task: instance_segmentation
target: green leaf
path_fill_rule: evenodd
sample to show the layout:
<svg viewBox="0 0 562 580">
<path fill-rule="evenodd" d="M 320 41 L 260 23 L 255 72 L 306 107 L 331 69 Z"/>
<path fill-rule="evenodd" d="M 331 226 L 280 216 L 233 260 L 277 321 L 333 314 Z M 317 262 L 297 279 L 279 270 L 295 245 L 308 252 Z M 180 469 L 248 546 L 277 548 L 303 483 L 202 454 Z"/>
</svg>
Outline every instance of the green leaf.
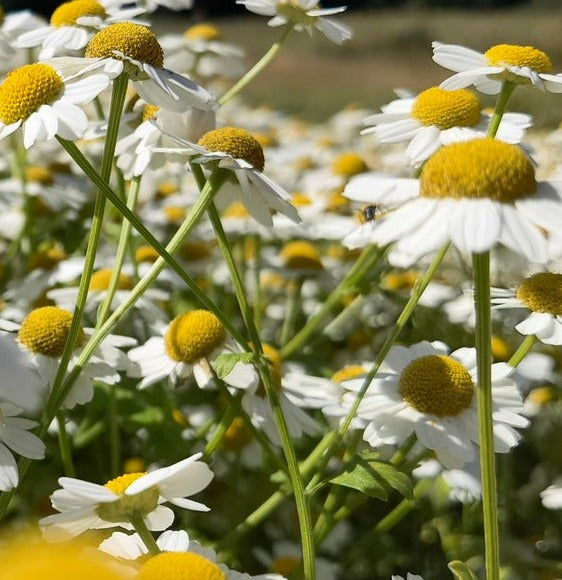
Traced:
<svg viewBox="0 0 562 580">
<path fill-rule="evenodd" d="M 164 419 L 164 414 L 161 408 L 155 407 L 149 407 L 141 411 L 133 414 L 129 417 L 132 421 L 141 425 L 146 426 L 157 424 L 161 424 Z"/>
<path fill-rule="evenodd" d="M 223 378 L 228 375 L 238 362 L 248 364 L 254 361 L 254 355 L 250 352 L 245 352 L 241 353 L 236 353 L 222 354 L 217 357 L 213 364 L 213 366 L 219 378 Z"/>
<path fill-rule="evenodd" d="M 452 572 L 456 580 L 477 580 L 477 577 L 474 573 L 464 562 L 456 560 L 448 563 L 448 567 Z"/>
<path fill-rule="evenodd" d="M 397 490 L 401 494 L 408 499 L 412 498 L 412 484 L 409 477 L 391 465 L 381 461 L 368 461 L 360 455 L 356 455 L 352 459 L 345 467 L 343 472 L 331 479 L 332 483 L 355 489 L 373 497 L 385 500 L 388 498 L 388 492 L 393 489 Z"/>
</svg>

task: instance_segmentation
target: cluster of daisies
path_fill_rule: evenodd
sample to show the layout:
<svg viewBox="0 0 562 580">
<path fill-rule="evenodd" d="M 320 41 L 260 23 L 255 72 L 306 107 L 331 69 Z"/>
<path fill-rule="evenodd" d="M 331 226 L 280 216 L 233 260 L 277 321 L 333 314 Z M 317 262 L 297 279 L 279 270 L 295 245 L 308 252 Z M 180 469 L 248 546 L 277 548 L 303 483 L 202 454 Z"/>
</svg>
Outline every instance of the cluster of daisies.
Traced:
<svg viewBox="0 0 562 580">
<path fill-rule="evenodd" d="M 154 9 L 189 10 L 191 0 L 73 0 L 59 4 L 48 22 L 29 12 L 6 14 L 0 27 L 3 76 L 0 94 L 0 515 L 39 515 L 40 536 L 26 532 L 38 558 L 28 562 L 18 542 L 5 551 L 12 579 L 67 565 L 111 578 L 279 579 L 316 568 L 316 578 L 380 578 L 424 566 L 430 577 L 443 577 L 446 560 L 470 560 L 480 553 L 479 541 L 460 541 L 464 534 L 478 536 L 480 520 L 456 523 L 448 510 L 459 503 L 471 510 L 481 499 L 478 414 L 478 353 L 472 346 L 475 316 L 470 257 L 491 251 L 492 361 L 492 431 L 507 500 L 523 505 L 507 535 L 528 555 L 514 560 L 514 574 L 554 565 L 562 536 L 549 528 L 561 506 L 559 436 L 562 417 L 558 367 L 562 340 L 562 179 L 560 130 L 536 137 L 530 115 L 504 110 L 510 94 L 520 88 L 562 93 L 562 74 L 553 74 L 549 57 L 537 48 L 500 44 L 482 53 L 459 46 L 434 42 L 433 60 L 456 74 L 416 95 L 403 89 L 379 112 L 348 107 L 317 126 L 264 107 L 248 107 L 238 96 L 266 61 L 251 69 L 242 48 L 224 41 L 218 27 L 206 22 L 157 38 L 150 26 Z M 339 45 L 353 34 L 337 17 L 345 7 L 324 8 L 309 0 L 236 0 L 282 29 L 280 45 L 292 30 L 322 35 Z M 297 459 L 311 505 L 316 556 L 312 563 L 299 544 L 306 517 L 291 498 L 290 454 Z M 401 334 L 388 343 L 405 305 L 422 282 L 425 289 Z M 435 254 L 450 249 L 430 281 L 422 278 Z M 520 523 L 524 509 L 540 510 L 540 529 Z M 501 96 L 493 113 L 484 107 L 478 93 Z M 402 520 L 417 503 L 421 515 L 416 526 Z M 424 556 L 399 547 L 425 541 Z M 330 448 L 330 439 L 339 429 L 342 449 Z"/>
</svg>

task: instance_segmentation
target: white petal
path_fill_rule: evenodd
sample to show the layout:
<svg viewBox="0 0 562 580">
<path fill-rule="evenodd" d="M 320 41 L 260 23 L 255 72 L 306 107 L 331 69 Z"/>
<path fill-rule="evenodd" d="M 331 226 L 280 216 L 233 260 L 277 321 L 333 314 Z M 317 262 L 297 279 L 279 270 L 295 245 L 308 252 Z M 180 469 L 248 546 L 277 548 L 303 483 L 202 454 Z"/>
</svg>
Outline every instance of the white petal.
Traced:
<svg viewBox="0 0 562 580">
<path fill-rule="evenodd" d="M 499 204 L 495 203 L 488 199 L 480 200 L 465 200 L 451 201 L 448 206 L 451 213 L 449 228 L 452 242 L 463 252 L 480 253 L 490 249 L 498 242 L 501 227 Z"/>
</svg>

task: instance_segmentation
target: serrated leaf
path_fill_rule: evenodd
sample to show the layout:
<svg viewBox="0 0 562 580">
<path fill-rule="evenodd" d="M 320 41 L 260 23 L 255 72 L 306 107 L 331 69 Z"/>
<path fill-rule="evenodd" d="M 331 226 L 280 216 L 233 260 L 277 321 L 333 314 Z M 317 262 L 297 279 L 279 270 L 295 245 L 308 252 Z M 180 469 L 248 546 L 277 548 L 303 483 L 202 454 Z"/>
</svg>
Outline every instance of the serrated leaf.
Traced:
<svg viewBox="0 0 562 580">
<path fill-rule="evenodd" d="M 227 353 L 219 355 L 214 361 L 213 366 L 219 378 L 223 378 L 228 375 L 239 362 L 247 364 L 251 363 L 253 361 L 254 357 L 253 353 L 247 352 L 241 353 Z"/>
<path fill-rule="evenodd" d="M 448 563 L 448 567 L 451 571 L 456 580 L 477 580 L 477 577 L 471 569 L 464 562 L 456 560 Z"/>
<path fill-rule="evenodd" d="M 380 461 L 367 461 L 362 457 L 358 455 L 353 458 L 346 466 L 343 472 L 331 479 L 332 483 L 355 489 L 372 497 L 384 500 L 388 499 L 388 491 L 394 489 L 407 498 L 412 498 L 412 485 L 410 479 L 404 474 L 391 465 Z"/>
</svg>

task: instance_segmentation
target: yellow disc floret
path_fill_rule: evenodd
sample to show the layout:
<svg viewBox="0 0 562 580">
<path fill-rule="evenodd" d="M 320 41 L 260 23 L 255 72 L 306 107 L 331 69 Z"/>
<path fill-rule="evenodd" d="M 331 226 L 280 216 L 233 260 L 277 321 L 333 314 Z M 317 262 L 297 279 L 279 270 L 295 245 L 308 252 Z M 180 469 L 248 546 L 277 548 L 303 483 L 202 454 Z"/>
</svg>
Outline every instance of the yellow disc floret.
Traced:
<svg viewBox="0 0 562 580">
<path fill-rule="evenodd" d="M 277 390 L 281 388 L 282 380 L 282 359 L 279 351 L 269 344 L 263 342 L 262 347 L 263 351 L 269 370 L 272 381 Z M 261 385 L 258 394 L 265 397 L 265 391 Z"/>
<path fill-rule="evenodd" d="M 474 396 L 474 386 L 471 375 L 461 363 L 451 357 L 443 355 L 429 355 L 413 360 L 401 373 L 399 386 L 401 395 L 406 402 L 421 413 L 431 414 L 440 417 L 455 417 L 470 406 Z"/>
<path fill-rule="evenodd" d="M 285 267 L 292 270 L 322 270 L 323 267 L 320 255 L 316 247 L 309 242 L 296 240 L 285 244 L 281 250 L 280 255 L 282 261 Z"/>
<path fill-rule="evenodd" d="M 103 291 L 108 289 L 112 274 L 112 270 L 108 268 L 99 270 L 93 273 L 90 280 L 89 290 Z M 121 272 L 117 284 L 117 289 L 122 290 L 129 290 L 133 288 L 134 284 L 133 279 L 129 276 Z"/>
<path fill-rule="evenodd" d="M 147 245 L 139 246 L 135 252 L 135 259 L 137 263 L 147 262 L 152 263 L 156 261 L 159 257 L 158 252 L 151 246 Z"/>
<path fill-rule="evenodd" d="M 190 27 L 184 31 L 183 35 L 185 39 L 192 40 L 196 40 L 213 41 L 218 40 L 221 36 L 219 29 L 215 26 L 211 24 L 207 23 L 201 23 Z"/>
<path fill-rule="evenodd" d="M 435 126 L 443 130 L 458 126 L 463 127 L 471 127 L 477 125 L 481 118 L 481 108 L 478 99 L 474 93 L 465 89 L 449 91 L 435 86 L 419 94 L 415 100 L 411 112 L 411 116 L 425 126 Z"/>
<path fill-rule="evenodd" d="M 226 580 L 226 575 L 217 565 L 200 555 L 193 552 L 162 552 L 155 556 L 151 557 L 141 568 L 136 576 L 136 580 Z"/>
<path fill-rule="evenodd" d="M 10 72 L 0 87 L 0 121 L 6 125 L 25 120 L 42 105 L 50 103 L 57 98 L 64 86 L 63 80 L 52 66 L 41 63 L 25 65 Z"/>
<path fill-rule="evenodd" d="M 54 181 L 53 171 L 47 167 L 37 166 L 35 165 L 31 165 L 26 167 L 25 173 L 27 182 L 33 182 L 38 183 L 42 185 L 52 185 Z"/>
<path fill-rule="evenodd" d="M 75 25 L 78 18 L 88 16 L 99 17 L 104 20 L 107 15 L 105 8 L 100 3 L 94 0 L 74 0 L 64 3 L 57 7 L 53 13 L 50 20 L 50 24 L 54 27 L 71 26 Z"/>
<path fill-rule="evenodd" d="M 558 316 L 562 315 L 562 274 L 546 272 L 541 272 L 533 275 L 523 280 L 520 284 L 516 292 L 516 297 L 520 300 L 531 310 L 535 312 L 546 313 Z"/>
<path fill-rule="evenodd" d="M 348 152 L 341 155 L 332 161 L 331 166 L 332 171 L 336 174 L 345 177 L 350 177 L 364 172 L 368 170 L 366 163 L 362 157 L 356 153 Z"/>
<path fill-rule="evenodd" d="M 346 365 L 346 366 L 337 371 L 331 376 L 331 380 L 338 383 L 360 377 L 366 374 L 365 369 L 360 365 Z"/>
<path fill-rule="evenodd" d="M 491 66 L 500 66 L 504 65 L 520 67 L 528 67 L 538 73 L 547 73 L 552 70 L 552 65 L 548 56 L 543 52 L 531 46 L 524 46 L 504 44 L 500 44 L 491 47 L 484 55 Z"/>
<path fill-rule="evenodd" d="M 153 486 L 145 490 L 133 495 L 126 495 L 126 490 L 132 483 L 145 475 L 145 473 L 127 473 L 107 482 L 104 486 L 115 493 L 118 498 L 115 502 L 101 503 L 97 506 L 96 511 L 97 515 L 103 520 L 116 523 L 129 520 L 131 516 L 136 514 L 145 516 L 157 508 L 160 494 L 157 486 Z"/>
<path fill-rule="evenodd" d="M 209 311 L 203 310 L 193 310 L 176 317 L 170 324 L 164 338 L 167 354 L 175 361 L 192 364 L 203 358 L 210 356 L 212 352 L 222 344 L 226 338 L 226 330 L 217 317 Z"/>
<path fill-rule="evenodd" d="M 425 163 L 420 176 L 420 195 L 429 198 L 474 198 L 479 199 L 488 198 L 498 202 L 509 203 L 535 194 L 537 187 L 534 169 L 528 158 L 519 147 L 491 138 L 484 138 L 448 145 L 440 149 Z"/>
<path fill-rule="evenodd" d="M 86 47 L 85 56 L 89 58 L 114 58 L 120 60 L 124 57 L 160 68 L 163 64 L 163 50 L 154 34 L 149 28 L 128 22 L 119 22 L 111 25 L 95 34 Z"/>
<path fill-rule="evenodd" d="M 246 425 L 245 421 L 240 417 L 235 417 L 226 431 L 221 443 L 221 447 L 226 451 L 234 452 L 239 451 L 251 443 L 253 439 L 253 435 Z"/>
<path fill-rule="evenodd" d="M 382 280 L 382 287 L 386 289 L 386 290 L 395 291 L 411 290 L 414 286 L 419 277 L 419 273 L 413 270 L 409 270 L 405 271 L 398 271 L 392 272 L 384 276 Z"/>
<path fill-rule="evenodd" d="M 262 172 L 265 162 L 262 145 L 250 133 L 243 129 L 232 127 L 224 127 L 207 132 L 199 140 L 197 144 L 211 152 L 223 152 L 236 159 L 241 159 L 246 161 L 256 169 Z"/>
<path fill-rule="evenodd" d="M 66 258 L 66 254 L 63 248 L 48 243 L 44 245 L 40 245 L 37 252 L 31 255 L 28 262 L 29 270 L 38 269 L 50 270 Z"/>
<path fill-rule="evenodd" d="M 18 334 L 19 342 L 34 353 L 54 358 L 61 356 L 65 346 L 70 328 L 72 319 L 72 313 L 63 309 L 53 306 L 45 306 L 31 311 L 22 322 Z M 80 331 L 78 342 L 79 345 L 83 339 L 83 331 Z"/>
<path fill-rule="evenodd" d="M 148 121 L 154 118 L 159 108 L 158 106 L 150 104 L 148 104 L 144 106 L 144 107 L 142 115 L 142 122 Z"/>
</svg>

